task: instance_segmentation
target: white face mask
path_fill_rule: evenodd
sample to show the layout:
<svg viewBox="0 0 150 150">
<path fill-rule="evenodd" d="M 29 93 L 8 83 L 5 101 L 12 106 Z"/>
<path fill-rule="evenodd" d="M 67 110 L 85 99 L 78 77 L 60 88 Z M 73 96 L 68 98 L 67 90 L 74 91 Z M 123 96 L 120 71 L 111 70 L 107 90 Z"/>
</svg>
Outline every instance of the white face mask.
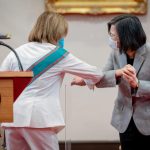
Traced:
<svg viewBox="0 0 150 150">
<path fill-rule="evenodd" d="M 115 50 L 116 50 L 120 49 L 117 47 L 117 41 L 112 40 L 112 38 L 110 36 L 109 39 L 108 43 L 111 48 Z"/>
</svg>

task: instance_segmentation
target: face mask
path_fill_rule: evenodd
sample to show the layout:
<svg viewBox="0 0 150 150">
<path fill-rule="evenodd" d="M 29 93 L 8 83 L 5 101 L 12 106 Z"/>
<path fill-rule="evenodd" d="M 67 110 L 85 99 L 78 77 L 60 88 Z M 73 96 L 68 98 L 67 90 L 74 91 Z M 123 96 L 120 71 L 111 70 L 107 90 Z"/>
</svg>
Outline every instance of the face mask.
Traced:
<svg viewBox="0 0 150 150">
<path fill-rule="evenodd" d="M 109 36 L 109 43 L 108 43 L 111 48 L 115 50 L 119 49 L 118 48 L 117 45 L 117 41 L 112 40 L 111 36 L 110 38 Z"/>
<path fill-rule="evenodd" d="M 64 45 L 64 39 L 63 38 L 58 41 L 58 46 L 62 47 L 63 49 Z"/>
</svg>

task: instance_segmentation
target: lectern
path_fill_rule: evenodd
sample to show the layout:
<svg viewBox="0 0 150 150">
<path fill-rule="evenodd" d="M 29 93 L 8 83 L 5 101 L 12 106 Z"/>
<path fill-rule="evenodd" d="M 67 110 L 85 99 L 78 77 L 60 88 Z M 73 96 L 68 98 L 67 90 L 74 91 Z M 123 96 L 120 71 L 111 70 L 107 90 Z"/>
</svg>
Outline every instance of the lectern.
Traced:
<svg viewBox="0 0 150 150">
<path fill-rule="evenodd" d="M 10 72 L 12 71 L 6 72 L 0 72 L 0 122 L 13 122 L 13 103 L 21 93 L 24 89 L 30 82 L 33 76 L 33 73 L 31 72 L 23 71 L 23 67 L 21 63 L 20 59 L 16 51 L 10 46 L 2 41 L 0 41 L 0 45 L 8 48 L 14 53 L 17 59 L 19 68 L 20 71 L 16 71 Z M 5 150 L 6 146 L 5 137 L 5 131 L 3 136 L 4 136 L 3 140 L 4 140 L 2 145 L 4 148 Z M 5 37 L 1 36 L 0 35 L 0 39 L 10 39 L 10 37 L 4 36 Z"/>
<path fill-rule="evenodd" d="M 0 41 L 0 45 L 9 48 L 15 55 L 17 59 L 19 68 L 20 71 L 6 71 L 0 72 L 0 122 L 13 122 L 13 103 L 21 93 L 24 89 L 30 82 L 33 76 L 33 73 L 29 71 L 23 71 L 23 67 L 22 65 L 19 57 L 15 50 L 10 46 L 2 41 Z M 4 38 L 0 38 L 1 39 L 6 39 Z"/>
<path fill-rule="evenodd" d="M 0 122 L 13 122 L 13 103 L 21 93 L 24 89 L 30 82 L 33 76 L 33 74 L 32 72 L 24 71 L 15 71 L 11 72 L 0 72 Z"/>
</svg>

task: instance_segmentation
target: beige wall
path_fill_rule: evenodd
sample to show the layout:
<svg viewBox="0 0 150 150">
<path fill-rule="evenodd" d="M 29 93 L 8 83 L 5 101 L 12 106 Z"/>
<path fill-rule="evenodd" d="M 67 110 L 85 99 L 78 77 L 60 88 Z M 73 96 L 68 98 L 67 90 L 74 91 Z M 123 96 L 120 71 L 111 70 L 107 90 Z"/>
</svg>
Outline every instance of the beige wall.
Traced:
<svg viewBox="0 0 150 150">
<path fill-rule="evenodd" d="M 89 91 L 87 87 L 83 88 L 74 87 L 70 87 L 71 76 L 68 74 L 64 81 L 61 93 L 62 102 L 62 106 L 65 118 L 67 125 L 66 129 L 62 131 L 59 135 L 60 140 L 68 139 L 73 141 L 74 140 L 80 141 L 97 140 L 108 140 L 106 141 L 118 140 L 118 133 L 110 124 L 111 115 L 114 103 L 115 98 L 117 93 L 117 88 L 99 89 L 95 89 L 95 91 Z M 72 16 L 65 16 L 69 23 L 69 33 L 65 40 L 65 48 L 71 52 L 78 57 L 91 64 L 101 68 L 105 63 L 110 52 L 110 48 L 108 47 L 107 22 L 114 16 L 88 16 L 70 15 Z M 14 1 L 6 0 L 0 0 L 0 32 L 8 33 L 12 33 L 12 40 L 5 41 L 14 48 L 22 44 L 27 42 L 27 37 L 35 20 L 40 13 L 44 10 L 44 0 L 12 0 Z M 143 25 L 149 40 L 150 36 L 150 14 L 148 11 L 148 14 L 144 16 L 140 16 Z M 6 48 L 0 47 L 0 63 L 9 51 Z"/>
</svg>

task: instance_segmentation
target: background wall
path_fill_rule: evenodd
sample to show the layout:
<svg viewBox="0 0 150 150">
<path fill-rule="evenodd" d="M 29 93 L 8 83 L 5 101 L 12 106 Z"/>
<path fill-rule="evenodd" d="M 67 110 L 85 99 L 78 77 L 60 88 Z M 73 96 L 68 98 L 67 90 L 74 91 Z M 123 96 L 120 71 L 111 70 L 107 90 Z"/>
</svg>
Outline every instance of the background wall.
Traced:
<svg viewBox="0 0 150 150">
<path fill-rule="evenodd" d="M 118 133 L 110 124 L 112 110 L 114 105 L 114 101 L 117 94 L 117 88 L 97 89 L 91 91 L 86 87 L 71 87 L 70 82 L 73 76 L 67 75 L 63 83 L 61 94 L 61 100 L 64 116 L 67 126 L 63 131 L 59 133 L 59 139 L 62 140 L 67 139 L 73 141 L 113 141 L 118 140 Z M 111 50 L 108 45 L 107 22 L 114 16 L 110 15 L 104 16 L 90 16 L 70 15 L 72 16 L 65 16 L 69 23 L 69 31 L 68 35 L 65 40 L 65 48 L 67 49 L 75 55 L 85 61 L 100 68 L 104 65 Z M 37 17 L 43 12 L 44 8 L 44 0 L 12 0 L 14 1 L 6 0 L 0 0 L 0 33 L 12 33 L 12 39 L 4 42 L 6 42 L 15 48 L 22 44 L 26 43 L 28 35 Z M 148 14 L 144 16 L 139 16 L 147 35 L 149 42 L 150 34 L 150 14 L 148 11 Z M 9 50 L 3 47 L 0 47 L 0 63 L 4 58 L 8 54 Z M 150 6 L 150 2 L 148 5 Z"/>
</svg>

